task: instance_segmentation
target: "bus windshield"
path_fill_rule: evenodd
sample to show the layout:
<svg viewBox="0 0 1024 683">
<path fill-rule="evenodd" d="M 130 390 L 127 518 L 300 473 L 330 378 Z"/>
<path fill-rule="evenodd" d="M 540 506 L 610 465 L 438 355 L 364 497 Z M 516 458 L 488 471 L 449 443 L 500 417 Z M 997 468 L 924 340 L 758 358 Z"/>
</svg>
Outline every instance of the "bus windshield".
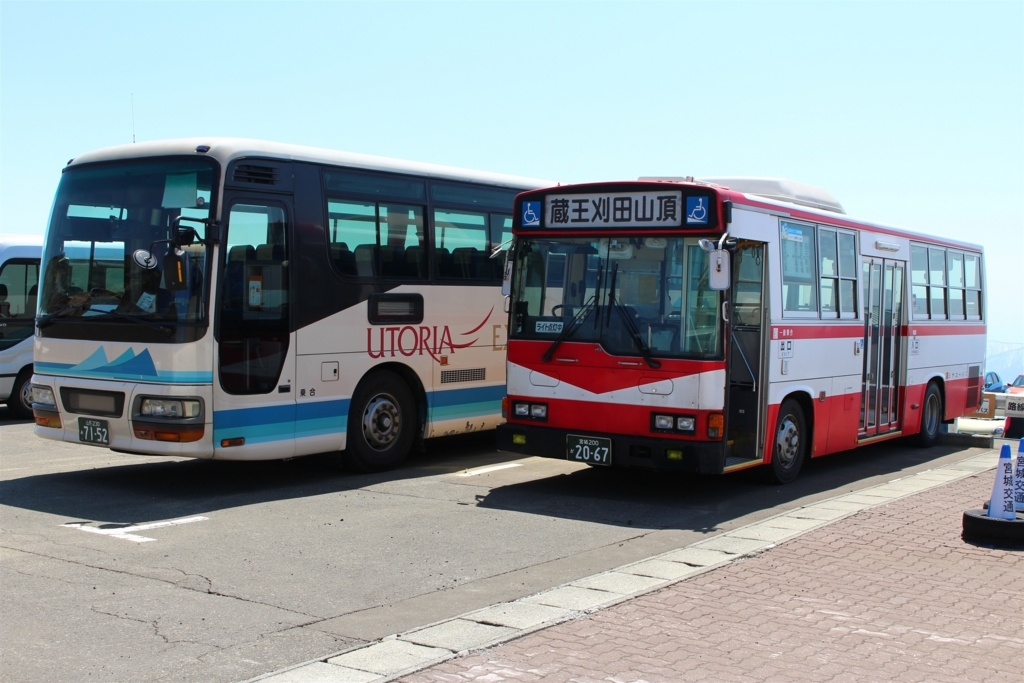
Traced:
<svg viewBox="0 0 1024 683">
<path fill-rule="evenodd" d="M 180 228 L 194 228 L 200 237 L 205 236 L 205 224 L 198 222 L 211 216 L 211 200 L 216 167 L 211 160 L 190 158 L 136 161 L 72 168 L 64 173 L 57 192 L 43 252 L 42 292 L 38 300 L 38 315 L 48 323 L 89 319 L 89 323 L 125 324 L 129 322 L 190 323 L 207 322 L 208 272 L 206 248 L 200 241 L 180 248 L 183 276 L 169 288 L 163 273 L 165 259 L 170 253 L 171 222 L 180 217 Z"/>
<path fill-rule="evenodd" d="M 511 337 L 524 339 L 598 342 L 611 354 L 691 358 L 721 358 L 720 294 L 708 285 L 708 258 L 695 238 L 655 237 L 629 237 L 625 238 L 521 238 L 516 247 L 515 302 Z"/>
</svg>

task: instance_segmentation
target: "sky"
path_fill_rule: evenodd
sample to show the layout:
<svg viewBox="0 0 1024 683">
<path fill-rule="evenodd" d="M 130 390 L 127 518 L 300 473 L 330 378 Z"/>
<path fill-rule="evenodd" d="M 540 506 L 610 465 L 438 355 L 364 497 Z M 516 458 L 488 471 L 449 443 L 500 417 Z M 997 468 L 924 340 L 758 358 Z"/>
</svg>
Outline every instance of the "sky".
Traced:
<svg viewBox="0 0 1024 683">
<path fill-rule="evenodd" d="M 164 2 L 65 3 L 0 0 L 0 233 L 43 233 L 62 166 L 82 152 L 130 142 L 196 136 L 249 137 L 527 176 L 565 183 L 657 176 L 781 176 L 824 187 L 852 216 L 985 246 L 989 341 L 1024 341 L 1024 2 L 688 2 L 630 3 Z"/>
</svg>

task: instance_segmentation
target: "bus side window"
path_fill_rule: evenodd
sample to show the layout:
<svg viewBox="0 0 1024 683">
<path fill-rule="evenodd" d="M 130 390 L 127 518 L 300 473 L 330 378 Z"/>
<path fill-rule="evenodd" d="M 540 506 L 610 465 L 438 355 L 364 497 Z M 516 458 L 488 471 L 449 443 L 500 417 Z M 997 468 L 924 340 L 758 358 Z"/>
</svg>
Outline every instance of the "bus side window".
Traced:
<svg viewBox="0 0 1024 683">
<path fill-rule="evenodd" d="M 35 307 L 33 287 L 37 286 L 39 275 L 37 262 L 19 261 L 8 261 L 0 270 L 0 318 L 32 318 L 35 314 Z"/>
<path fill-rule="evenodd" d="M 781 242 L 783 297 L 784 312 L 812 313 L 815 318 L 818 310 L 815 246 L 815 227 L 782 221 L 780 225 L 781 235 Z"/>
<path fill-rule="evenodd" d="M 377 275 L 374 253 L 377 244 L 376 225 L 376 204 L 369 203 L 334 200 L 328 200 L 328 229 L 331 259 L 339 273 L 351 276 L 372 276 Z"/>
<path fill-rule="evenodd" d="M 434 236 L 436 267 L 439 277 L 448 279 L 471 280 L 478 280 L 486 277 L 484 262 L 488 256 L 487 214 L 435 209 L 434 214 Z"/>
</svg>

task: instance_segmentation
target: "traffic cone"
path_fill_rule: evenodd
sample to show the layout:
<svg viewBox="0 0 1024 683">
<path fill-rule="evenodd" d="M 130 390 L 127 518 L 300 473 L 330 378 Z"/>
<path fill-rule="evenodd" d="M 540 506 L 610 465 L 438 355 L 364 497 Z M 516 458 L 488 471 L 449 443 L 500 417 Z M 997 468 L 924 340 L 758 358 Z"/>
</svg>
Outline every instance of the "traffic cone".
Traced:
<svg viewBox="0 0 1024 683">
<path fill-rule="evenodd" d="M 1024 511 L 1024 438 L 1021 438 L 1018 448 L 1015 471 L 1014 490 L 1014 504 L 1015 510 L 1019 512 Z"/>
<path fill-rule="evenodd" d="M 1014 468 L 1009 444 L 1004 444 L 1001 449 L 987 515 L 989 517 L 1011 520 L 1016 520 L 1014 500 Z"/>
</svg>

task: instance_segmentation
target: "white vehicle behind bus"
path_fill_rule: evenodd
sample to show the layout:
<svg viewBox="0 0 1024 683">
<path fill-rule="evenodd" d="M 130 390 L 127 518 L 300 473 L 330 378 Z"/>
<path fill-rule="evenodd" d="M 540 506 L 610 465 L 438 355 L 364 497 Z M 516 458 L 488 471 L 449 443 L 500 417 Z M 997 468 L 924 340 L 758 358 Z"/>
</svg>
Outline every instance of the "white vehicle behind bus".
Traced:
<svg viewBox="0 0 1024 683">
<path fill-rule="evenodd" d="M 30 396 L 33 354 L 33 335 L 42 241 L 42 235 L 5 235 L 0 238 L 0 402 L 6 402 L 9 413 L 18 418 L 32 418 L 32 413 Z"/>
<path fill-rule="evenodd" d="M 252 140 L 203 138 L 128 145 L 86 154 L 68 163 L 58 189 L 44 251 L 32 402 L 38 436 L 133 453 L 242 460 L 273 459 L 336 451 L 356 470 L 377 470 L 396 466 L 418 439 L 495 428 L 504 394 L 505 322 L 501 293 L 502 243 L 510 240 L 514 195 L 550 182 Z"/>
</svg>

